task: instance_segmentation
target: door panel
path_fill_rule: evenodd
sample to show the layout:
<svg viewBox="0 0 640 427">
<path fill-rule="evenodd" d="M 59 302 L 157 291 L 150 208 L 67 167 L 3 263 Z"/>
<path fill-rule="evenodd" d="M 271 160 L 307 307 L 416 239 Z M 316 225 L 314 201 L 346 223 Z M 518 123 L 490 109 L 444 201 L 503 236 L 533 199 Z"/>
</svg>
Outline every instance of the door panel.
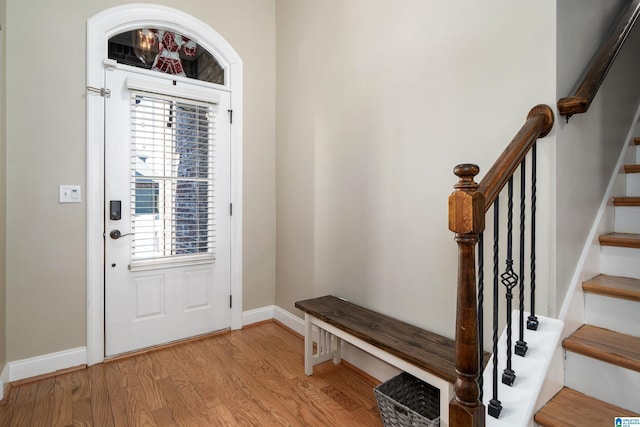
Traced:
<svg viewBox="0 0 640 427">
<path fill-rule="evenodd" d="M 111 356 L 230 327 L 230 229 L 229 204 L 230 170 L 229 93 L 173 80 L 168 76 L 152 77 L 118 69 L 106 71 L 106 85 L 113 95 L 106 100 L 105 127 L 105 355 Z M 112 219 L 110 201 L 121 201 L 121 219 Z"/>
</svg>

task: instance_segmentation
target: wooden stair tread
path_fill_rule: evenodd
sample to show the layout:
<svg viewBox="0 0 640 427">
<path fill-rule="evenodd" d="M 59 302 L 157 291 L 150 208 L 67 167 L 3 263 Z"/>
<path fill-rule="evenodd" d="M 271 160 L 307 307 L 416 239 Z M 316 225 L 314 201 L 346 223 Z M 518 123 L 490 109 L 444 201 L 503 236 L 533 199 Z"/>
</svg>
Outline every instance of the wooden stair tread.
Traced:
<svg viewBox="0 0 640 427">
<path fill-rule="evenodd" d="M 634 137 L 633 143 L 636 145 L 640 145 L 640 137 Z"/>
<path fill-rule="evenodd" d="M 635 371 L 640 372 L 640 337 L 635 337 L 606 329 L 588 325 L 584 325 L 563 341 L 563 347 L 567 350 Z"/>
<path fill-rule="evenodd" d="M 625 165 L 624 168 L 625 173 L 640 173 L 640 165 L 635 164 L 633 165 Z"/>
<path fill-rule="evenodd" d="M 640 248 L 640 234 L 630 233 L 612 233 L 599 236 L 599 241 L 601 245 L 606 246 L 611 246 L 633 248 Z"/>
<path fill-rule="evenodd" d="M 640 302 L 640 279 L 606 275 L 601 274 L 584 282 L 582 286 L 584 291 L 595 294 L 625 299 Z"/>
<path fill-rule="evenodd" d="M 614 206 L 640 206 L 640 197 L 615 197 L 614 199 L 613 197 L 613 202 Z"/>
<path fill-rule="evenodd" d="M 639 415 L 630 411 L 602 401 L 569 388 L 565 387 L 558 393 L 542 408 L 535 414 L 534 418 L 535 422 L 544 427 L 586 426 L 595 427 L 610 427 L 614 425 L 613 421 L 615 417 L 634 417 Z"/>
</svg>

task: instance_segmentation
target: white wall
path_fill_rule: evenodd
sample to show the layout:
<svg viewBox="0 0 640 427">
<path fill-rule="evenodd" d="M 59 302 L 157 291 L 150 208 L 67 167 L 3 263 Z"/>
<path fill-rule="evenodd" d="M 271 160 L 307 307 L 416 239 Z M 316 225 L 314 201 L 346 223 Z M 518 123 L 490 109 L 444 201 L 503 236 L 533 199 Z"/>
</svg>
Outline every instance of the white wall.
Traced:
<svg viewBox="0 0 640 427">
<path fill-rule="evenodd" d="M 296 300 L 327 294 L 337 295 L 448 336 L 454 336 L 457 255 L 452 233 L 447 229 L 447 199 L 456 181 L 452 171 L 456 164 L 468 162 L 479 163 L 483 175 L 521 126 L 530 108 L 537 103 L 555 104 L 555 1 L 531 1 L 495 0 L 481 2 L 404 0 L 400 2 L 387 0 L 277 0 L 277 304 L 292 312 Z"/>
<path fill-rule="evenodd" d="M 637 83 L 637 71 L 640 66 L 640 57 L 636 54 L 640 48 L 640 32 L 637 27 L 629 38 L 587 113 L 573 116 L 568 123 L 560 119 L 557 128 L 556 161 L 556 200 L 557 222 L 556 242 L 557 278 L 556 307 L 560 309 L 569 289 L 575 285 L 576 265 L 585 245 L 590 231 L 621 152 L 627 141 L 627 133 L 631 129 L 640 98 L 640 87 Z M 595 0 L 560 0 L 558 4 L 558 35 L 557 46 L 558 68 L 558 98 L 568 96 L 577 78 L 621 11 L 622 1 L 610 2 Z M 586 265 L 585 270 L 596 272 L 600 266 Z"/>
<path fill-rule="evenodd" d="M 557 0 L 557 77 L 558 97 L 568 97 L 578 78 L 582 73 L 592 57 L 596 49 L 612 29 L 627 2 L 623 0 Z"/>
<path fill-rule="evenodd" d="M 16 360 L 86 345 L 86 329 L 85 204 L 57 204 L 58 184 L 85 184 L 85 44 L 87 19 L 105 8 L 128 2 L 124 0 L 66 0 L 53 2 L 49 0 L 7 0 L 6 62 L 7 66 L 7 248 L 7 328 L 6 344 L 8 360 Z M 250 309 L 273 304 L 275 288 L 275 0 L 213 0 L 206 2 L 195 0 L 159 0 L 155 3 L 180 9 L 208 24 L 228 41 L 242 58 L 244 66 L 244 308 Z"/>
<path fill-rule="evenodd" d="M 211 0 L 157 0 L 158 4 L 178 8 L 203 20 L 228 40 L 243 58 L 245 74 L 244 163 L 244 306 L 245 310 L 276 304 L 292 312 L 295 300 L 332 293 L 447 335 L 453 336 L 457 248 L 447 227 L 447 199 L 456 180 L 451 169 L 460 162 L 479 163 L 483 174 L 521 126 L 529 109 L 538 102 L 552 105 L 573 85 L 571 76 L 586 63 L 590 46 L 623 1 L 580 0 L 489 0 L 484 2 L 403 0 Z M 6 157 L 2 157 L 4 139 L 0 137 L 0 172 L 6 160 L 6 247 L 6 328 L 7 360 L 15 360 L 85 345 L 85 205 L 58 205 L 57 184 L 85 182 L 84 56 L 86 19 L 102 9 L 127 2 L 123 0 L 29 0 L 0 0 L 7 7 L 2 22 L 7 84 L 6 101 Z M 577 116 L 567 125 L 558 125 L 542 145 L 559 148 L 543 151 L 542 162 L 549 177 L 547 189 L 556 176 L 559 186 L 552 205 L 539 213 L 551 225 L 557 208 L 559 229 L 549 238 L 558 242 L 558 272 L 550 271 L 559 284 L 556 299 L 562 299 L 594 215 L 598 197 L 586 193 L 588 187 L 603 192 L 606 171 L 617 151 L 602 141 L 622 144 L 618 137 L 628 118 L 617 110 L 619 103 L 632 104 L 636 98 L 614 82 L 594 105 L 595 124 L 585 126 Z"/>
<path fill-rule="evenodd" d="M 0 0 L 0 106 L 0 369 L 3 369 L 6 361 L 5 341 L 6 283 L 6 135 L 5 131 L 6 127 L 6 117 L 4 113 L 6 110 L 6 99 L 5 95 L 6 89 L 5 49 L 6 13 L 6 0 Z"/>
</svg>

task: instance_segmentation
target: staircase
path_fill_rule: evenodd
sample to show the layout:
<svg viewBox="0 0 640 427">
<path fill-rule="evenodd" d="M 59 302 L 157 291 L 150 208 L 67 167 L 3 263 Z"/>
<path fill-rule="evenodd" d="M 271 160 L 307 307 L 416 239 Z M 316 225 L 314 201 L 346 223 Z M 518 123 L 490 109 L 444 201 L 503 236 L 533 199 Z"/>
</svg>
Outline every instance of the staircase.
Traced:
<svg viewBox="0 0 640 427">
<path fill-rule="evenodd" d="M 613 233 L 600 236 L 601 256 L 601 274 L 583 283 L 585 315 L 585 324 L 563 341 L 565 356 L 565 387 L 544 406 L 534 417 L 535 422 L 543 427 L 570 426 L 614 426 L 614 417 L 640 417 L 640 146 L 640 138 L 634 138 L 635 164 L 625 166 L 626 197 L 614 197 L 615 228 Z"/>
</svg>

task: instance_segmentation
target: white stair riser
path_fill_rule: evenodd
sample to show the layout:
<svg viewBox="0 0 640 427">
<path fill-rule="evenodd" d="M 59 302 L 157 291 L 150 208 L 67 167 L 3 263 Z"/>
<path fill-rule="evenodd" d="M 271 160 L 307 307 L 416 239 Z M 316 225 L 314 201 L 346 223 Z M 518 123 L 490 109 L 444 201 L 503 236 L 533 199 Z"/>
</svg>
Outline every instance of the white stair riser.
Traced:
<svg viewBox="0 0 640 427">
<path fill-rule="evenodd" d="M 589 293 L 585 293 L 585 323 L 591 325 L 600 327 L 626 334 L 636 336 L 640 336 L 640 303 L 635 301 L 628 300 Z"/>
<path fill-rule="evenodd" d="M 615 232 L 620 233 L 640 233 L 640 206 L 617 206 L 615 209 Z"/>
<path fill-rule="evenodd" d="M 618 247 L 602 246 L 601 249 L 601 273 L 603 274 L 635 278 L 640 279 L 640 249 Z"/>
<path fill-rule="evenodd" d="M 640 412 L 640 376 L 640 372 L 630 370 L 575 353 L 567 351 L 565 365 L 565 385 L 593 397 L 635 412 Z"/>
<path fill-rule="evenodd" d="M 630 173 L 626 175 L 626 196 L 631 197 L 635 197 L 640 196 L 640 173 Z"/>
</svg>

